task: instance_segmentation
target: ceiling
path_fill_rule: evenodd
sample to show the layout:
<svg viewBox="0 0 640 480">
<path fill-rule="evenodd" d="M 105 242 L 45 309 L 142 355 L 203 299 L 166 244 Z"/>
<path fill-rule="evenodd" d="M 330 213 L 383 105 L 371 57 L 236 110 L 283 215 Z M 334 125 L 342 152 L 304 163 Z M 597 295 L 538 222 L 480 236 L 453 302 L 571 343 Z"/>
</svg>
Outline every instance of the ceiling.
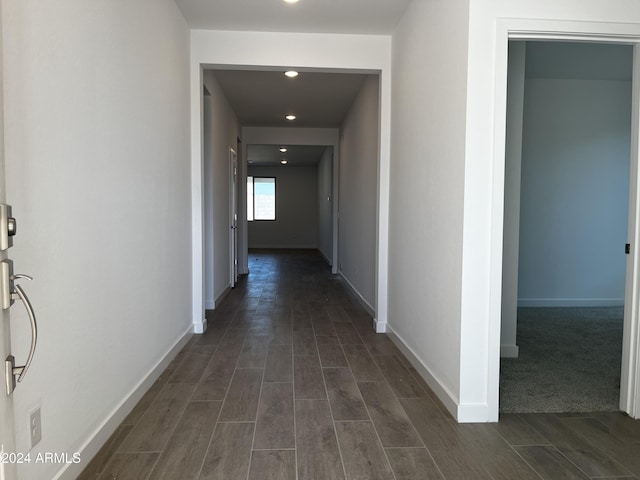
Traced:
<svg viewBox="0 0 640 480">
<path fill-rule="evenodd" d="M 242 126 L 339 128 L 367 76 L 363 74 L 301 71 L 297 78 L 291 79 L 284 76 L 282 71 L 247 71 L 246 66 L 241 70 L 214 70 L 214 74 Z M 191 28 L 245 31 L 370 34 L 391 35 L 400 18 L 411 0 L 301 0 L 295 4 L 289 4 L 281 0 L 175 0 Z M 253 153 L 256 163 L 280 165 L 280 153 L 276 148 L 268 149 L 259 146 Z M 293 166 L 304 158 L 319 157 L 317 152 L 297 152 L 290 150 L 289 155 L 300 154 L 288 164 Z M 296 114 L 297 118 L 293 123 L 283 117 L 290 113 Z M 266 159 L 268 153 L 273 155 Z"/>
<path fill-rule="evenodd" d="M 391 34 L 411 0 L 302 0 L 295 4 L 288 4 L 281 0 L 175 0 L 191 28 L 244 31 L 370 34 L 386 35 Z"/>
<path fill-rule="evenodd" d="M 529 41 L 526 44 L 526 78 L 576 79 L 589 80 L 610 80 L 631 81 L 633 66 L 633 45 L 593 43 Z"/>
<path fill-rule="evenodd" d="M 367 76 L 362 74 L 345 74 L 302 72 L 295 78 L 287 78 L 283 72 L 234 70 L 215 70 L 214 74 L 239 120 L 243 126 L 289 127 L 338 128 L 341 124 Z M 285 119 L 285 115 L 294 113 L 298 117 L 292 122 Z"/>
<path fill-rule="evenodd" d="M 250 166 L 281 166 L 280 160 L 287 159 L 287 166 L 312 166 L 317 165 L 326 150 L 327 146 L 310 146 L 280 145 L 248 145 L 247 152 L 248 162 Z M 286 147 L 288 152 L 282 153 L 278 150 L 282 147 Z"/>
</svg>

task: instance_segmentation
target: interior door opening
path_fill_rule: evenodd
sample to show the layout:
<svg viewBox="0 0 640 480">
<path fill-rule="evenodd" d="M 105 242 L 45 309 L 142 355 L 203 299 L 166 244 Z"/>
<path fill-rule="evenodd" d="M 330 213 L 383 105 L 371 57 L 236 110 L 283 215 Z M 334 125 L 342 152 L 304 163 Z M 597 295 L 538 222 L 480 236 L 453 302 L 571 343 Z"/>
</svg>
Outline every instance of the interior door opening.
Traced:
<svg viewBox="0 0 640 480">
<path fill-rule="evenodd" d="M 620 406 L 621 367 L 628 361 L 623 350 L 623 329 L 629 313 L 624 307 L 627 294 L 627 257 L 624 248 L 634 224 L 629 213 L 635 200 L 631 146 L 633 46 L 619 44 L 548 42 L 509 42 L 509 56 L 505 179 L 502 323 L 500 401 L 500 412 L 534 412 L 616 410 Z"/>
<path fill-rule="evenodd" d="M 333 171 L 333 145 L 251 144 L 247 146 L 247 193 L 248 249 L 296 249 L 317 250 L 329 266 L 333 266 L 334 249 L 333 194 L 334 190 Z"/>
</svg>

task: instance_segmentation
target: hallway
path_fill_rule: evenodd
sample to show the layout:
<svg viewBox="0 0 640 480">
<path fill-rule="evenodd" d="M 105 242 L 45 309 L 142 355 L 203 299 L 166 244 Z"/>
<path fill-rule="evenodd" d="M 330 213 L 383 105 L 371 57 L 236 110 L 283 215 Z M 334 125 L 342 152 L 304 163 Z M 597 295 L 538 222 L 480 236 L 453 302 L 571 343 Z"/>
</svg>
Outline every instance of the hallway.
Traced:
<svg viewBox="0 0 640 480">
<path fill-rule="evenodd" d="M 249 251 L 250 271 L 215 311 L 208 312 L 208 332 L 193 337 L 79 477 L 84 480 L 205 479 L 297 480 L 530 479 L 615 477 L 636 478 L 640 475 L 640 423 L 618 413 L 579 415 L 504 415 L 499 424 L 459 425 L 452 419 L 386 335 L 373 333 L 371 317 L 350 297 L 341 280 L 331 274 L 322 257 L 311 251 Z"/>
</svg>

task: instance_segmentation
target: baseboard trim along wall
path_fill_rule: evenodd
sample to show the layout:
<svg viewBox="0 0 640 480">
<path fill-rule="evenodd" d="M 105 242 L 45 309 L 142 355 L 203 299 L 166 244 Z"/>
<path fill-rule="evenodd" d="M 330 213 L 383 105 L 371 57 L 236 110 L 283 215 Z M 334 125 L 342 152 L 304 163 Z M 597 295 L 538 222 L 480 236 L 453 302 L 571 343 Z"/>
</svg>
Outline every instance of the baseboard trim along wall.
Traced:
<svg viewBox="0 0 640 480">
<path fill-rule="evenodd" d="M 595 299 L 583 298 L 542 299 L 531 299 L 523 298 L 518 300 L 518 307 L 611 307 L 624 306 L 624 298 L 599 298 Z"/>
<path fill-rule="evenodd" d="M 198 334 L 202 334 L 206 331 L 207 327 L 207 320 L 208 319 L 204 318 L 202 320 L 198 321 L 194 321 L 193 326 L 193 330 L 192 328 L 193 333 Z"/>
<path fill-rule="evenodd" d="M 351 283 L 344 275 L 341 271 L 337 272 L 345 283 L 350 294 L 356 298 L 368 314 L 375 318 L 376 314 L 375 310 L 360 293 Z M 382 331 L 377 333 L 383 333 Z"/>
<path fill-rule="evenodd" d="M 89 437 L 84 443 L 79 450 L 82 462 L 77 464 L 70 463 L 65 465 L 52 480 L 75 480 L 103 446 L 140 400 L 189 340 L 192 334 L 192 325 L 184 332 L 142 380 L 132 390 L 93 433 Z"/>
<path fill-rule="evenodd" d="M 500 356 L 503 358 L 518 358 L 519 354 L 519 347 L 516 345 L 510 345 L 502 344 L 501 347 L 500 352 Z"/>
<path fill-rule="evenodd" d="M 401 351 L 413 366 L 422 378 L 433 391 L 453 417 L 458 419 L 458 400 L 431 372 L 427 366 L 423 364 L 421 360 L 417 357 L 415 353 L 397 333 L 395 333 L 392 327 L 388 325 L 387 334 L 392 341 Z"/>
<path fill-rule="evenodd" d="M 318 252 L 323 258 L 329 266 L 332 266 L 332 262 L 330 258 L 320 249 L 318 248 L 317 250 Z"/>
<path fill-rule="evenodd" d="M 231 290 L 231 286 L 227 286 L 225 290 L 217 296 L 216 300 L 215 298 L 213 309 L 218 308 L 223 301 L 230 292 Z"/>
</svg>

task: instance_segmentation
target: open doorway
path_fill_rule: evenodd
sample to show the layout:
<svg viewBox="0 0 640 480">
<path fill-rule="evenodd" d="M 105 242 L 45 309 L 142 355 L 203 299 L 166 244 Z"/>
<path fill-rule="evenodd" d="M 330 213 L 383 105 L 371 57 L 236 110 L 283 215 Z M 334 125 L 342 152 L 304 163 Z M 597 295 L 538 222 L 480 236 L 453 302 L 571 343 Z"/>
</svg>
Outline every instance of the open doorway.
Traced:
<svg viewBox="0 0 640 480">
<path fill-rule="evenodd" d="M 248 249 L 305 249 L 318 250 L 330 267 L 333 263 L 333 146 L 297 145 L 247 145 L 247 193 Z"/>
<path fill-rule="evenodd" d="M 330 272 L 340 278 L 374 317 L 376 312 L 379 250 L 378 233 L 380 138 L 380 76 L 374 73 L 299 72 L 293 81 L 284 70 L 226 69 L 208 68 L 203 71 L 203 82 L 211 98 L 210 126 L 205 125 L 203 152 L 212 154 L 203 156 L 205 202 L 213 200 L 205 209 L 212 212 L 212 218 L 205 218 L 204 245 L 212 246 L 211 262 L 205 261 L 206 273 L 211 272 L 213 288 L 205 288 L 207 309 L 215 309 L 230 289 L 227 281 L 229 269 L 228 224 L 229 181 L 222 185 L 222 175 L 227 179 L 229 142 L 237 136 L 243 142 L 238 152 L 237 232 L 238 274 L 248 274 L 248 248 L 310 249 L 319 251 L 330 267 Z M 271 198 L 269 208 L 250 220 L 249 193 L 253 193 L 252 203 L 257 197 L 256 188 L 260 189 L 265 199 Z M 261 157 L 270 149 L 275 157 L 263 164 Z M 226 271 L 218 273 L 218 266 L 223 264 Z M 211 136 L 211 147 L 207 149 L 207 136 Z M 382 321 L 373 325 L 381 329 Z"/>
<path fill-rule="evenodd" d="M 617 410 L 619 405 L 626 262 L 624 246 L 628 237 L 633 51 L 631 45 L 555 42 L 510 42 L 506 159 L 502 329 L 500 407 L 501 412 L 531 412 Z"/>
</svg>

